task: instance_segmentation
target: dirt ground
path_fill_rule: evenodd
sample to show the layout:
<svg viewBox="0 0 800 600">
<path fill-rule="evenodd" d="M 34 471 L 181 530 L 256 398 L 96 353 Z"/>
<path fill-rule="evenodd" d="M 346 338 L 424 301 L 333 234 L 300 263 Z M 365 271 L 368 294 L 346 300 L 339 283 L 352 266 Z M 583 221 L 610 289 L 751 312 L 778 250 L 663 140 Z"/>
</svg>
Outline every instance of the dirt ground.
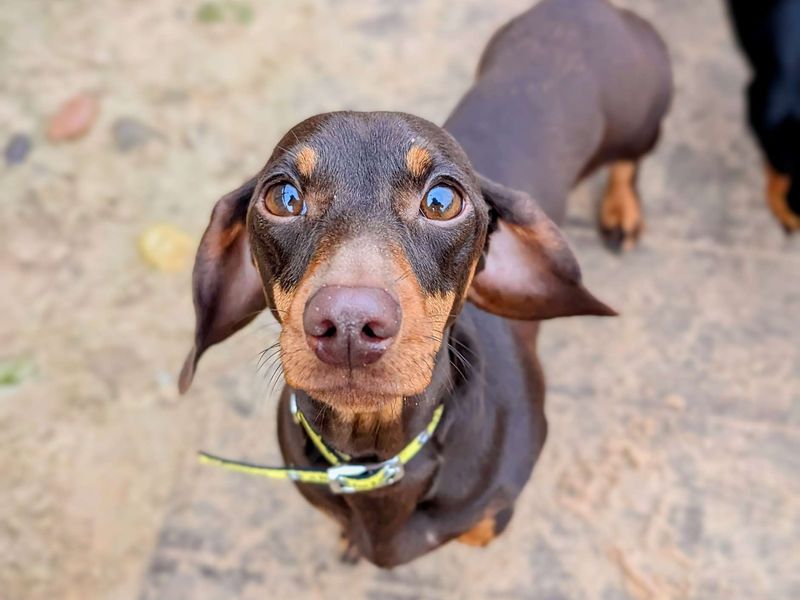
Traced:
<svg viewBox="0 0 800 600">
<path fill-rule="evenodd" d="M 573 319 L 547 324 L 540 347 L 548 378 L 549 440 L 507 533 L 485 550 L 452 545 L 394 572 L 338 563 L 335 528 L 288 486 L 198 467 L 193 453 L 200 448 L 267 462 L 279 460 L 274 431 L 274 393 L 256 366 L 258 351 L 273 341 L 278 328 L 266 317 L 205 357 L 191 393 L 178 398 L 175 377 L 192 337 L 189 267 L 168 274 L 148 266 L 136 246 L 141 233 L 155 223 L 168 223 L 199 239 L 214 200 L 259 168 L 284 130 L 308 114 L 341 108 L 405 110 L 441 122 L 469 83 L 481 48 L 494 28 L 529 5 L 529 0 L 280 2 L 145 0 L 6 0 L 0 10 L 0 144 L 24 135 L 31 150 L 8 149 L 0 173 L 0 517 L 0 599 L 45 599 L 416 598 L 667 599 L 794 599 L 800 596 L 800 240 L 784 237 L 762 204 L 760 158 L 743 124 L 742 88 L 748 76 L 728 31 L 719 1 L 631 0 L 620 2 L 652 20 L 671 45 L 678 93 L 660 145 L 640 179 L 648 221 L 642 246 L 622 258 L 606 253 L 593 232 L 598 180 L 577 189 L 566 229 L 593 289 L 623 314 L 618 320 Z M 73 141 L 51 142 L 46 134 L 48 120 L 66 100 L 85 92 L 97 98 L 101 112 L 87 134 Z"/>
</svg>

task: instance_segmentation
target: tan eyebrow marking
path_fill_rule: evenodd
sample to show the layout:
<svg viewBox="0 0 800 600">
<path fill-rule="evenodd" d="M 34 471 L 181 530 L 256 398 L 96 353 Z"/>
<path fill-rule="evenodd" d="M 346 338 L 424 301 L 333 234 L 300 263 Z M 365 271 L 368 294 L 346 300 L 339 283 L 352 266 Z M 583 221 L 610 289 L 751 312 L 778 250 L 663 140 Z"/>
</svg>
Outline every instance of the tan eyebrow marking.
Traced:
<svg viewBox="0 0 800 600">
<path fill-rule="evenodd" d="M 310 177 L 314 170 L 317 160 L 317 153 L 312 147 L 305 145 L 300 149 L 295 158 L 295 163 L 300 174 L 305 177 Z"/>
<path fill-rule="evenodd" d="M 426 170 L 428 169 L 432 162 L 432 158 L 427 149 L 417 145 L 413 145 L 406 154 L 406 165 L 411 174 L 416 177 L 420 177 L 424 175 Z"/>
</svg>

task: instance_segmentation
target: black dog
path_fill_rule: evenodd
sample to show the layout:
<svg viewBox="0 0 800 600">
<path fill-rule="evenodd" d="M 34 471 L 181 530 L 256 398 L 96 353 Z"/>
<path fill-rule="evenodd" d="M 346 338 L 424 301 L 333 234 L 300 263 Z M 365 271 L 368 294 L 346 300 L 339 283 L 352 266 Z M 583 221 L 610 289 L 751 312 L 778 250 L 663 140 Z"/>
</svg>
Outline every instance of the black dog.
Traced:
<svg viewBox="0 0 800 600">
<path fill-rule="evenodd" d="M 796 0 L 729 0 L 730 11 L 741 47 L 748 58 L 754 73 L 753 79 L 748 89 L 748 101 L 749 121 L 767 161 L 767 200 L 770 208 L 788 233 L 800 229 L 800 3 Z"/>
<path fill-rule="evenodd" d="M 281 324 L 280 350 L 286 383 L 278 409 L 279 443 L 290 470 L 262 469 L 297 479 L 301 494 L 340 523 L 351 549 L 381 567 L 405 563 L 453 539 L 483 546 L 507 526 L 517 497 L 530 476 L 545 439 L 544 383 L 535 348 L 539 320 L 572 315 L 609 315 L 614 313 L 582 287 L 579 266 L 557 226 L 571 185 L 595 167 L 612 162 L 612 176 L 603 209 L 603 227 L 612 241 L 632 244 L 641 227 L 639 204 L 633 185 L 637 161 L 654 146 L 671 94 L 670 64 L 658 35 L 642 20 L 601 0 L 546 0 L 497 32 L 484 54 L 476 82 L 442 128 L 414 116 L 397 113 L 331 113 L 310 118 L 290 130 L 256 177 L 218 202 L 199 249 L 194 274 L 196 338 L 181 375 L 181 390 L 188 389 L 200 354 L 244 325 L 267 306 Z"/>
</svg>

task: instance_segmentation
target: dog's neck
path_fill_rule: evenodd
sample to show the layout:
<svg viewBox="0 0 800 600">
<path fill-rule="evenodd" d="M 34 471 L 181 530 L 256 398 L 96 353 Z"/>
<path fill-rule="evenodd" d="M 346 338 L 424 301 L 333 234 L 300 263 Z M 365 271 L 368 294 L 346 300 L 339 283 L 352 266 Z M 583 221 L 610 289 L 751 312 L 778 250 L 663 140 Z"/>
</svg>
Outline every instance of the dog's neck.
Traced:
<svg viewBox="0 0 800 600">
<path fill-rule="evenodd" d="M 390 403 L 384 403 L 381 409 L 373 412 L 349 412 L 339 411 L 313 398 L 300 390 L 296 391 L 298 406 L 327 444 L 361 462 L 389 459 L 395 455 L 428 425 L 436 407 L 445 401 L 455 389 L 464 384 L 465 377 L 470 377 L 469 368 L 457 364 L 464 348 L 459 352 L 453 352 L 454 342 L 466 348 L 466 341 L 453 339 L 452 327 L 444 333 L 442 345 L 437 356 L 430 384 L 421 394 L 411 397 L 401 397 Z M 467 352 L 475 352 L 472 347 Z"/>
</svg>

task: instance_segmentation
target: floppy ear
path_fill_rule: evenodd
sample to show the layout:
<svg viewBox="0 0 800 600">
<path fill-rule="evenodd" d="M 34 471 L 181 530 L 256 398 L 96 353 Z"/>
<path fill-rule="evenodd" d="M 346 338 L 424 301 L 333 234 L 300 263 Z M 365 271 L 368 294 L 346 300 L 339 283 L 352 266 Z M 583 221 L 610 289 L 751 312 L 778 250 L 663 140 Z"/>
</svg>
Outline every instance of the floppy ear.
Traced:
<svg viewBox="0 0 800 600">
<path fill-rule="evenodd" d="M 576 315 L 590 315 L 611 316 L 617 313 L 598 300 L 582 285 L 580 268 L 563 235 L 535 201 L 528 195 L 479 176 L 482 194 L 497 218 L 496 227 L 489 235 L 484 266 L 475 276 L 467 297 L 481 309 L 508 318 L 526 320 L 537 320 Z"/>
<path fill-rule="evenodd" d="M 249 203 L 257 182 L 252 179 L 236 190 L 222 197 L 214 207 L 209 224 L 202 238 L 197 253 L 193 273 L 193 297 L 196 317 L 195 336 L 194 344 L 186 359 L 179 377 L 179 392 L 184 393 L 191 384 L 198 360 L 208 347 L 225 339 L 254 319 L 265 307 L 266 303 L 259 275 L 252 261 L 246 219 Z"/>
</svg>

